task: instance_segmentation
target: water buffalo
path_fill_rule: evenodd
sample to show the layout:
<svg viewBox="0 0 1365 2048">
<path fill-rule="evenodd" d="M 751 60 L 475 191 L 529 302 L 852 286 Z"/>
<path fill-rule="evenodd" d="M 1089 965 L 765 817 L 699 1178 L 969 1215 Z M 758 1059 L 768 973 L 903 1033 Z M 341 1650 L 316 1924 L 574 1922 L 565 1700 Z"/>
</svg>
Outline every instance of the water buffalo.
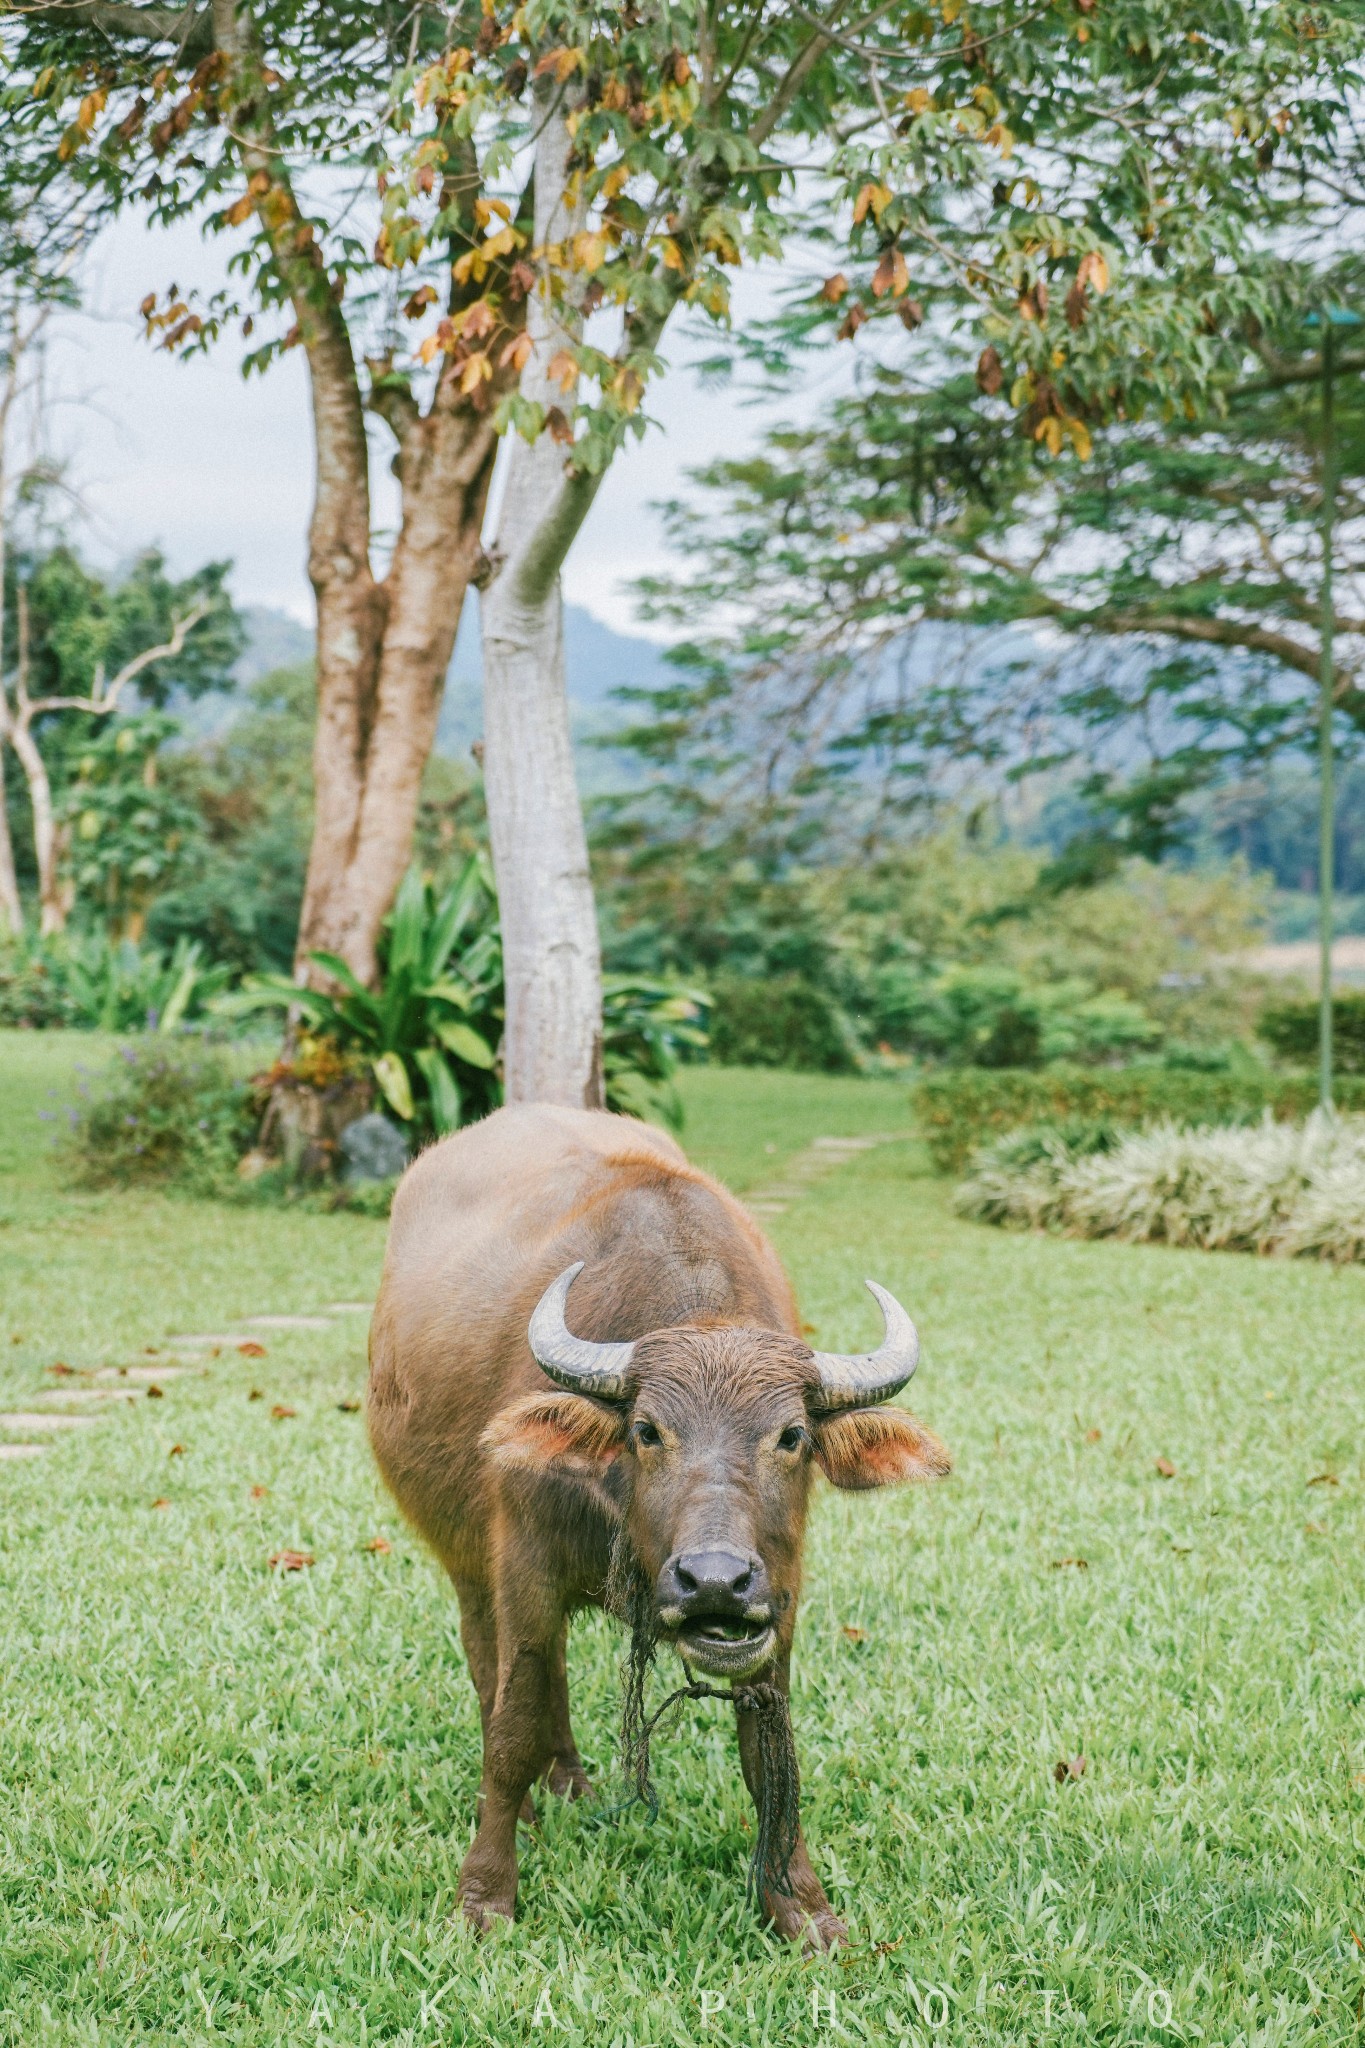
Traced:
<svg viewBox="0 0 1365 2048">
<path fill-rule="evenodd" d="M 463 1642 L 480 1703 L 484 1753 L 479 1825 L 458 1882 L 464 1912 L 477 1927 L 514 1913 L 518 1877 L 516 1827 L 537 1777 L 573 1797 L 590 1790 L 570 1723 L 565 1652 L 567 1621 L 577 1608 L 602 1602 L 615 1545 L 651 1596 L 653 1627 L 697 1678 L 787 1686 L 809 1490 L 816 1466 L 838 1487 L 860 1489 L 945 1473 L 945 1449 L 903 1410 L 878 1407 L 914 1373 L 918 1340 L 905 1310 L 878 1288 L 886 1332 L 879 1350 L 861 1358 L 819 1353 L 805 1344 L 791 1289 L 774 1250 L 742 1206 L 656 1128 L 606 1113 L 524 1105 L 505 1108 L 421 1154 L 398 1187 L 372 1337 L 367 1422 L 378 1464 L 401 1509 L 436 1552 L 458 1590 Z M 782 1934 L 827 1947 L 844 1934 L 796 1832 L 783 1888 L 763 1887 L 762 1910 Z M 742 1768 L 751 1793 L 761 1802 L 765 1763 L 753 1705 L 737 1713 Z"/>
</svg>

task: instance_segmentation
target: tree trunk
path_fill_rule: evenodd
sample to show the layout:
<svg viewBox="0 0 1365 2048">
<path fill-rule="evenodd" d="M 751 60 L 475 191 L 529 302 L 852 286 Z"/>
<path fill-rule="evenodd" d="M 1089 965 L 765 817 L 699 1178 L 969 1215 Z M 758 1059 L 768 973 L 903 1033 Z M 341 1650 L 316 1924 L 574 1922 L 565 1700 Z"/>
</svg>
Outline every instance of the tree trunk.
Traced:
<svg viewBox="0 0 1365 2048">
<path fill-rule="evenodd" d="M 22 716 L 11 726 L 10 739 L 27 780 L 32 811 L 34 847 L 38 873 L 41 936 L 50 936 L 64 931 L 66 924 L 66 902 L 60 885 L 58 856 L 59 842 L 49 776 L 29 724 Z"/>
<path fill-rule="evenodd" d="M 564 672 L 560 566 L 595 492 L 596 480 L 566 475 L 564 452 L 547 431 L 532 443 L 509 435 L 506 487 L 491 575 L 481 600 L 484 704 L 484 777 L 502 932 L 506 988 L 505 1099 L 600 1108 L 602 1099 L 600 946 L 581 806 L 574 773 Z M 563 241 L 573 228 L 563 200 L 569 141 L 561 107 L 543 113 L 536 151 L 536 247 Z M 543 278 L 527 305 L 527 330 L 534 347 L 521 376 L 521 392 L 548 407 L 560 394 L 545 372 L 566 337 Z"/>
<path fill-rule="evenodd" d="M 4 782 L 4 735 L 0 733 L 0 917 L 8 927 L 10 936 L 19 937 L 23 930 L 23 914 L 17 879 Z"/>
<path fill-rule="evenodd" d="M 367 984 L 375 977 L 378 933 L 410 857 L 422 776 L 434 742 L 445 680 L 466 591 L 483 564 L 481 528 L 498 440 L 488 419 L 458 408 L 453 388 L 440 392 L 430 414 L 406 425 L 399 448 L 404 517 L 389 573 L 381 584 L 371 577 L 367 556 L 357 562 L 358 531 L 341 550 L 327 546 L 324 531 L 333 522 L 321 466 L 310 569 L 318 607 L 318 718 L 314 755 L 315 821 L 296 958 L 301 978 L 313 949 L 335 952 Z"/>
</svg>

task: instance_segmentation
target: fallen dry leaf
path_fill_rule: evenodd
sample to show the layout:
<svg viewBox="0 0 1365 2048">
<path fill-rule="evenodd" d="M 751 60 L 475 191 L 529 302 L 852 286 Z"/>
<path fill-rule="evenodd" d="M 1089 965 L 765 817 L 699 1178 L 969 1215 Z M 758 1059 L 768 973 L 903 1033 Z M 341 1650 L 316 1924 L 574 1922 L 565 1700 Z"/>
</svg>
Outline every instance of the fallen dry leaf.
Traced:
<svg viewBox="0 0 1365 2048">
<path fill-rule="evenodd" d="M 164 1398 L 163 1389 L 158 1385 L 154 1383 L 147 1386 L 146 1393 L 146 1397 L 150 1399 L 159 1399 Z"/>
<path fill-rule="evenodd" d="M 1155 1461 L 1155 1469 L 1159 1475 L 1165 1478 L 1174 1478 L 1177 1474 L 1176 1466 L 1168 1459 L 1162 1456 Z"/>
<path fill-rule="evenodd" d="M 184 1455 L 186 1448 L 183 1443 L 176 1442 L 172 1445 L 167 1455 L 172 1457 Z"/>
<path fill-rule="evenodd" d="M 1307 1485 L 1311 1487 L 1321 1485 L 1335 1487 L 1340 1485 L 1339 1479 L 1334 1473 L 1324 1472 L 1309 1478 Z"/>
<path fill-rule="evenodd" d="M 1102 1432 L 1099 1427 L 1093 1427 L 1085 1432 L 1085 1442 L 1089 1444 L 1095 1443 L 1101 1440 Z"/>
<path fill-rule="evenodd" d="M 56 1362 L 45 1369 L 53 1374 L 64 1377 L 76 1376 L 76 1369 L 63 1362 Z M 20 1340 L 14 1339 L 15 1343 Z"/>
<path fill-rule="evenodd" d="M 255 1340 L 248 1340 L 238 1344 L 236 1348 L 241 1355 L 247 1357 L 262 1357 L 266 1355 L 266 1347 Z"/>
<path fill-rule="evenodd" d="M 866 1640 L 866 1631 L 859 1627 L 850 1625 L 843 1625 L 842 1632 L 845 1638 L 854 1643 L 860 1643 Z"/>
<path fill-rule="evenodd" d="M 391 1552 L 392 1546 L 388 1538 L 380 1533 L 370 1540 L 364 1547 L 367 1552 L 378 1555 L 385 1555 Z"/>
<path fill-rule="evenodd" d="M 895 1952 L 902 1944 L 904 1937 L 902 1936 L 893 1941 L 878 1942 L 873 1944 L 873 1950 L 875 1954 L 883 1955 Z"/>
<path fill-rule="evenodd" d="M 1070 1567 L 1082 1571 L 1089 1570 L 1088 1561 L 1084 1557 L 1076 1556 L 1067 1556 L 1050 1562 L 1049 1569 L 1056 1571 Z"/>
<path fill-rule="evenodd" d="M 357 1412 L 361 1409 L 362 1403 L 358 1398 L 346 1398 L 337 1403 L 338 1411 L 345 1413 L 352 1413 Z"/>
<path fill-rule="evenodd" d="M 149 1345 L 142 1348 L 145 1356 L 155 1356 L 159 1355 L 159 1347 Z"/>
<path fill-rule="evenodd" d="M 251 1388 L 247 1397 L 249 1402 L 254 1402 L 264 1399 L 264 1391 L 258 1388 Z"/>
<path fill-rule="evenodd" d="M 269 1489 L 262 1484 L 257 1483 L 250 1488 L 250 1499 L 255 1500 L 260 1500 L 268 1497 Z"/>
<path fill-rule="evenodd" d="M 1087 1759 L 1082 1755 L 1076 1755 L 1069 1759 L 1059 1760 L 1054 1767 L 1054 1777 L 1057 1783 L 1061 1784 L 1070 1780 L 1078 1780 L 1084 1776 L 1087 1768 Z"/>
<path fill-rule="evenodd" d="M 271 1555 L 269 1562 L 270 1568 L 284 1572 L 298 1571 L 312 1566 L 316 1561 L 313 1553 L 289 1549 L 285 1549 Z"/>
<path fill-rule="evenodd" d="M 271 1409 L 272 1419 L 290 1419 L 295 1417 L 296 1411 L 293 1407 L 280 1403 L 275 1403 Z"/>
<path fill-rule="evenodd" d="M 152 1508 L 159 1510 L 169 1508 L 170 1504 L 169 1498 L 163 1496 L 156 1499 L 151 1503 Z"/>
</svg>

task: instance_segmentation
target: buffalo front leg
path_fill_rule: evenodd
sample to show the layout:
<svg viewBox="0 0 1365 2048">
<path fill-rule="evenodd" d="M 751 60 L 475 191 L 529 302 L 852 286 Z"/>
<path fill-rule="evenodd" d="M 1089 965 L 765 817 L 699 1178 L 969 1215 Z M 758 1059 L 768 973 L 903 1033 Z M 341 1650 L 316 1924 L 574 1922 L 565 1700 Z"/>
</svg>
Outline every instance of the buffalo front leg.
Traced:
<svg viewBox="0 0 1365 2048">
<path fill-rule="evenodd" d="M 761 1902 L 764 1917 L 784 1939 L 799 1940 L 813 1950 L 827 1950 L 847 1938 L 847 1930 L 834 1912 L 810 1862 L 800 1825 L 788 1870 L 788 1894 L 764 1887 Z M 745 1781 L 757 1808 L 761 1807 L 763 1791 L 763 1766 L 760 1749 L 758 1714 L 735 1705 L 741 1762 Z M 789 1690 L 788 1660 L 784 1655 L 771 1678 L 785 1698 Z"/>
<path fill-rule="evenodd" d="M 566 1623 L 562 1604 L 545 1591 L 554 1576 L 534 1543 L 512 1542 L 501 1554 L 497 1592 L 497 1688 L 483 1728 L 483 1785 L 479 1794 L 479 1829 L 459 1874 L 458 1894 L 467 1918 L 478 1928 L 516 1914 L 516 1826 L 524 1798 L 555 1754 L 555 1663 Z"/>
<path fill-rule="evenodd" d="M 472 1581 L 455 1578 L 460 1613 L 461 1639 L 479 1702 L 483 1742 L 486 1749 L 490 1719 L 496 1699 L 498 1667 L 496 1621 L 491 1598 L 483 1587 Z M 519 1818 L 524 1824 L 534 1825 L 537 1819 L 529 1791 L 522 1803 Z M 483 1797 L 481 1790 L 478 1811 L 482 1813 Z"/>
<path fill-rule="evenodd" d="M 570 1717 L 566 1649 L 568 1625 L 566 1620 L 556 1640 L 552 1670 L 550 1710 L 552 1757 L 548 1775 L 549 1789 L 557 1795 L 577 1799 L 591 1795 L 592 1787 L 577 1748 Z"/>
</svg>

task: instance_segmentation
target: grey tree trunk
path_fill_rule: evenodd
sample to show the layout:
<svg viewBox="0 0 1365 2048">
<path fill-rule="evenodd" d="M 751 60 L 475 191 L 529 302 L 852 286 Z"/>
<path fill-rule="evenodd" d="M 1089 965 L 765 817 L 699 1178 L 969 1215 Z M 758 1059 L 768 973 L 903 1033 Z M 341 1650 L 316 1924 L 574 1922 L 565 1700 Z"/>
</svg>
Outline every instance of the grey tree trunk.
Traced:
<svg viewBox="0 0 1365 2048">
<path fill-rule="evenodd" d="M 564 669 L 560 567 L 595 492 L 596 480 L 566 474 L 564 449 L 546 431 L 533 443 L 509 435 L 506 482 L 490 579 L 481 596 L 484 709 L 484 776 L 504 949 L 506 997 L 505 1099 L 594 1107 L 602 1106 L 600 946 L 581 805 L 573 765 Z M 536 246 L 562 241 L 575 229 L 564 199 L 569 141 L 561 105 L 544 111 L 536 151 Z M 532 352 L 521 373 L 521 392 L 549 408 L 561 395 L 546 368 L 568 337 L 543 280 L 527 306 Z"/>
</svg>

